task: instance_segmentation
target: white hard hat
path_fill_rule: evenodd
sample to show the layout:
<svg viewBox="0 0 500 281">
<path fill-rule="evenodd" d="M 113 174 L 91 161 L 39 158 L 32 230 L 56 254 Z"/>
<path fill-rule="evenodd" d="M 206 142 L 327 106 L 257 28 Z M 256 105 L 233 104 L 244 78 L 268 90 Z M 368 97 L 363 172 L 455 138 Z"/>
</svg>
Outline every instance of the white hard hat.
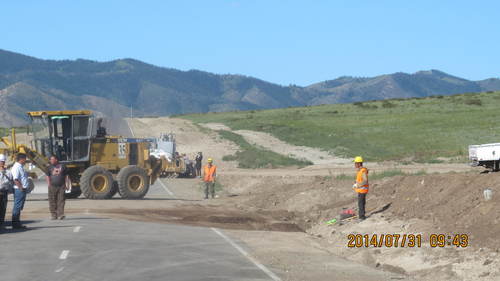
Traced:
<svg viewBox="0 0 500 281">
<path fill-rule="evenodd" d="M 0 154 L 0 162 L 5 162 L 6 160 L 6 156 L 4 154 Z"/>
</svg>

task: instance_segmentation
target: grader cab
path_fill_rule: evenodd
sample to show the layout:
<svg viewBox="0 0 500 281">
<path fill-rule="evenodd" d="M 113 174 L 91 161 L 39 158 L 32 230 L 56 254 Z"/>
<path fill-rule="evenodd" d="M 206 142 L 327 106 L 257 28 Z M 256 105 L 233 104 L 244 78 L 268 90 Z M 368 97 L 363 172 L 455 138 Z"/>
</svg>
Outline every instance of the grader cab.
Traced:
<svg viewBox="0 0 500 281">
<path fill-rule="evenodd" d="M 61 163 L 65 164 L 69 171 L 72 184 L 71 192 L 67 196 L 74 199 L 82 194 L 87 198 L 94 199 L 109 199 L 118 192 L 122 198 L 129 199 L 143 198 L 148 191 L 150 184 L 154 183 L 160 173 L 161 161 L 149 155 L 150 142 L 146 139 L 132 138 L 125 138 L 117 136 L 108 136 L 105 129 L 101 123 L 102 119 L 94 117 L 91 111 L 83 110 L 76 111 L 45 111 L 27 112 L 30 118 L 33 135 L 31 149 L 26 148 L 30 153 L 32 158 L 39 157 L 35 163 L 42 171 L 46 171 L 49 156 L 55 155 L 59 158 Z"/>
</svg>

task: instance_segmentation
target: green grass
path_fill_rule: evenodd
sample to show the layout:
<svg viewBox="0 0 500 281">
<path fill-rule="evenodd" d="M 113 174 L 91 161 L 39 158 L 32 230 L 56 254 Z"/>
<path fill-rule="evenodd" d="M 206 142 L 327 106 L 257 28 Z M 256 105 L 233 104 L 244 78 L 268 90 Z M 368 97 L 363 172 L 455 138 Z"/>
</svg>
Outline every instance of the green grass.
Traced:
<svg viewBox="0 0 500 281">
<path fill-rule="evenodd" d="M 426 171 L 422 170 L 414 173 L 410 173 L 404 172 L 398 169 L 393 169 L 395 170 L 387 170 L 380 172 L 370 172 L 369 175 L 369 180 L 376 180 L 389 177 L 400 176 L 408 176 L 425 175 Z M 335 177 L 336 180 L 353 180 L 354 182 L 355 176 L 353 175 L 340 174 Z"/>
<path fill-rule="evenodd" d="M 465 160 L 469 144 L 476 144 L 500 141 L 500 92 L 489 92 L 447 96 L 438 96 L 414 99 L 399 99 L 365 102 L 267 110 L 183 115 L 179 117 L 199 123 L 215 122 L 224 124 L 235 130 L 243 129 L 267 132 L 282 140 L 293 144 L 320 148 L 344 157 L 352 157 L 360 154 L 368 161 L 376 161 L 393 160 L 411 162 L 436 163 L 450 160 L 460 162 Z"/>
<path fill-rule="evenodd" d="M 308 161 L 300 160 L 289 157 L 249 144 L 242 136 L 229 131 L 220 130 L 222 131 L 217 131 L 222 138 L 232 141 L 240 147 L 240 150 L 233 155 L 227 155 L 223 157 L 223 161 L 237 161 L 240 168 L 261 168 L 265 167 L 272 168 L 290 166 L 296 166 L 301 167 L 313 164 Z"/>
</svg>

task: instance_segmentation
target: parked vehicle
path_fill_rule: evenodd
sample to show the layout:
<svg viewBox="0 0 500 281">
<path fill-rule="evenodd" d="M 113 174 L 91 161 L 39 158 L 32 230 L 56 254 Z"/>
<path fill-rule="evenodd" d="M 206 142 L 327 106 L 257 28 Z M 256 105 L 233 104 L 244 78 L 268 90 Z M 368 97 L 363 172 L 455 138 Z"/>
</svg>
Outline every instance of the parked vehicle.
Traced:
<svg viewBox="0 0 500 281">
<path fill-rule="evenodd" d="M 500 143 L 491 143 L 489 144 L 473 145 L 469 145 L 469 157 L 470 165 L 475 166 L 482 166 L 493 171 L 500 171 Z"/>
</svg>

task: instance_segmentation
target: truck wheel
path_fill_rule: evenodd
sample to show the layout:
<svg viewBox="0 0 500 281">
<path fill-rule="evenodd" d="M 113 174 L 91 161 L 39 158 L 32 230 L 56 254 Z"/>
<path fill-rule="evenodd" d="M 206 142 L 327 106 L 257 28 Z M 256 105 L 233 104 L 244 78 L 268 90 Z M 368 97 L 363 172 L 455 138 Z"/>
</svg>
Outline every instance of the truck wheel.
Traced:
<svg viewBox="0 0 500 281">
<path fill-rule="evenodd" d="M 78 187 L 73 187 L 70 193 L 65 193 L 65 198 L 68 199 L 75 199 L 79 197 L 82 193 L 81 189 Z"/>
<path fill-rule="evenodd" d="M 91 166 L 84 171 L 80 179 L 80 186 L 85 197 L 89 199 L 108 199 L 112 197 L 112 193 L 113 179 L 112 174 L 104 168 L 100 166 Z"/>
<path fill-rule="evenodd" d="M 149 189 L 149 179 L 145 170 L 137 166 L 133 165 L 129 165 L 121 169 L 120 170 L 117 176 L 118 187 L 121 197 L 125 199 L 140 199 L 145 196 Z"/>
</svg>

